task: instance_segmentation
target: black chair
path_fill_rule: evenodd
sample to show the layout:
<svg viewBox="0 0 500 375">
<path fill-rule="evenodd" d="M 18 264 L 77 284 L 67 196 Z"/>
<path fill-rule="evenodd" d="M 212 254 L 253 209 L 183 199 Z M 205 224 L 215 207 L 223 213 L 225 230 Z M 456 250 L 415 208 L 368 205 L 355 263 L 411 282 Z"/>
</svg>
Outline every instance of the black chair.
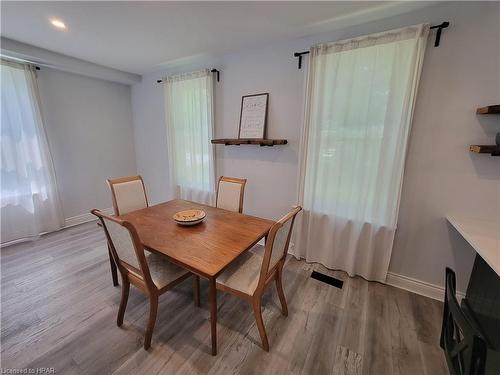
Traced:
<svg viewBox="0 0 500 375">
<path fill-rule="evenodd" d="M 454 271 L 446 267 L 445 294 L 443 320 L 440 344 L 444 351 L 448 366 L 451 375 L 481 375 L 485 374 L 485 370 L 487 347 L 486 341 L 471 318 L 465 315 L 456 298 L 456 277 Z"/>
</svg>

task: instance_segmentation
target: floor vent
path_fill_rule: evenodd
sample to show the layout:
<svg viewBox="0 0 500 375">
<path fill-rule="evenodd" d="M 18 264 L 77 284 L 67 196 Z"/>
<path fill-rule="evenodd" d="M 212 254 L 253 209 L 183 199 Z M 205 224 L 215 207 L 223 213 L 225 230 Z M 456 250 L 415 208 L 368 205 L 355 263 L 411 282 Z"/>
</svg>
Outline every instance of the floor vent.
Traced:
<svg viewBox="0 0 500 375">
<path fill-rule="evenodd" d="M 337 288 L 342 289 L 343 285 L 343 281 L 335 278 L 316 271 L 312 271 L 311 278 L 315 279 L 333 286 Z"/>
</svg>

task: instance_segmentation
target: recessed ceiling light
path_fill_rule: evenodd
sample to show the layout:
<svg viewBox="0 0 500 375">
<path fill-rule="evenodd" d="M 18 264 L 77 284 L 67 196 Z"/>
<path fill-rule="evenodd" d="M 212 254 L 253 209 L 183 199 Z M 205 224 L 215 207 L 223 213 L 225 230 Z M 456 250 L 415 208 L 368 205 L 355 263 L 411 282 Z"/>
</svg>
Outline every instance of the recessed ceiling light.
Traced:
<svg viewBox="0 0 500 375">
<path fill-rule="evenodd" d="M 57 19 L 50 19 L 50 22 L 54 27 L 65 30 L 66 29 L 66 25 L 61 20 Z"/>
</svg>

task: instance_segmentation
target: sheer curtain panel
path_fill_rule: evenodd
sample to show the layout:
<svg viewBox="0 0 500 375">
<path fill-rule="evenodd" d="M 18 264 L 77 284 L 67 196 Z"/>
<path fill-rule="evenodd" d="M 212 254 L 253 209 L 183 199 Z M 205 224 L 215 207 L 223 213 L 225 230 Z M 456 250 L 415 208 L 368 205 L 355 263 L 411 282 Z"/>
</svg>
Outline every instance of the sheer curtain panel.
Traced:
<svg viewBox="0 0 500 375">
<path fill-rule="evenodd" d="M 171 190 L 176 198 L 190 200 L 206 204 L 214 204 L 215 173 L 214 166 L 214 148 L 211 142 L 214 132 L 214 109 L 213 78 L 209 69 L 167 77 L 163 79 L 164 84 L 168 146 L 170 180 Z"/>
<path fill-rule="evenodd" d="M 1 65 L 1 201 L 1 240 L 2 244 L 35 237 L 41 233 L 60 229 L 64 222 L 60 205 L 53 166 L 40 110 L 36 73 L 33 65 L 16 63 L 2 60 Z"/>
<path fill-rule="evenodd" d="M 385 281 L 390 259 L 397 220 L 406 151 L 417 90 L 429 28 L 428 24 L 409 27 L 342 41 L 317 45 L 311 49 L 306 94 L 306 106 L 299 166 L 299 201 L 305 212 L 298 221 L 292 252 L 296 257 L 323 264 L 329 268 L 345 270 L 350 275 L 359 275 L 369 280 Z"/>
</svg>

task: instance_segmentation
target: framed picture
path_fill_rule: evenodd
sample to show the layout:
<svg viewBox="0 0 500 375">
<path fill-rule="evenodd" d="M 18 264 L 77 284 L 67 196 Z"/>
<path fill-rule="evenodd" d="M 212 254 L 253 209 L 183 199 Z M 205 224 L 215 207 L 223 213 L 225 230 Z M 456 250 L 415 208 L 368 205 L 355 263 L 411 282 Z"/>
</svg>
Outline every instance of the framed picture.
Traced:
<svg viewBox="0 0 500 375">
<path fill-rule="evenodd" d="M 265 134 L 267 122 L 267 110 L 269 95 L 269 93 L 264 93 L 260 94 L 248 95 L 242 97 L 240 117 L 239 132 L 238 139 L 261 139 L 265 138 Z"/>
</svg>

